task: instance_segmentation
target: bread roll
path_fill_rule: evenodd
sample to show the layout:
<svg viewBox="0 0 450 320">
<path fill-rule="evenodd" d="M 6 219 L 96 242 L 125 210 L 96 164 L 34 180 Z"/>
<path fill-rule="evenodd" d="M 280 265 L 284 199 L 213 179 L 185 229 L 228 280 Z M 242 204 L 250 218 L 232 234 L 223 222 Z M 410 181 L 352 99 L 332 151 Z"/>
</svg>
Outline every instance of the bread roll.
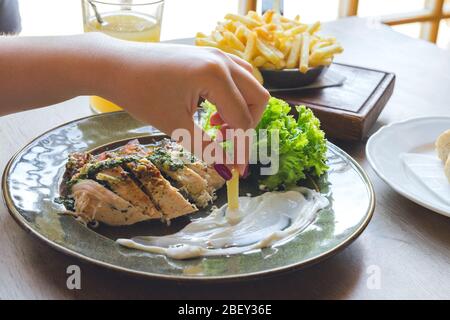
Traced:
<svg viewBox="0 0 450 320">
<path fill-rule="evenodd" d="M 450 151 L 450 129 L 444 132 L 440 135 L 436 141 L 435 146 L 438 153 L 439 158 L 445 163 L 448 162 L 447 159 L 449 157 Z"/>
</svg>

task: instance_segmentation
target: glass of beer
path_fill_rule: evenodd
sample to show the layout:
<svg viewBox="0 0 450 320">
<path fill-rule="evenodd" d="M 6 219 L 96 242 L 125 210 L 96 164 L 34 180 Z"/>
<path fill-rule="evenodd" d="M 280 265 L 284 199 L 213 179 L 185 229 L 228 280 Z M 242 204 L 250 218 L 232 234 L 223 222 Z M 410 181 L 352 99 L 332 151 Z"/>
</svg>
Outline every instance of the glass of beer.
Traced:
<svg viewBox="0 0 450 320">
<path fill-rule="evenodd" d="M 163 0 L 82 0 L 83 18 L 84 32 L 101 32 L 113 37 L 129 41 L 148 42 L 159 42 L 164 2 Z M 109 112 L 122 110 L 119 106 L 101 97 L 95 96 L 90 97 L 90 106 L 96 112 Z"/>
</svg>

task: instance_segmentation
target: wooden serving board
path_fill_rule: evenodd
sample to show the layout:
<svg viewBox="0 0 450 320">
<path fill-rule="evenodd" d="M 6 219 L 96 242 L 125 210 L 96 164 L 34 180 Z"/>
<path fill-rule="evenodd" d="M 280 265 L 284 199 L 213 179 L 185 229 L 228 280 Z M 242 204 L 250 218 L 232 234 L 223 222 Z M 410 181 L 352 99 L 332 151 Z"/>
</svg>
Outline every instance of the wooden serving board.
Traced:
<svg viewBox="0 0 450 320">
<path fill-rule="evenodd" d="M 392 94 L 395 82 L 395 74 L 387 72 L 343 64 L 333 63 L 329 69 L 347 78 L 342 86 L 306 90 L 295 92 L 285 92 L 273 93 L 273 96 L 283 99 L 292 105 L 297 105 L 304 104 L 312 109 L 321 122 L 321 126 L 328 138 L 347 140 L 362 140 L 375 122 Z"/>
</svg>

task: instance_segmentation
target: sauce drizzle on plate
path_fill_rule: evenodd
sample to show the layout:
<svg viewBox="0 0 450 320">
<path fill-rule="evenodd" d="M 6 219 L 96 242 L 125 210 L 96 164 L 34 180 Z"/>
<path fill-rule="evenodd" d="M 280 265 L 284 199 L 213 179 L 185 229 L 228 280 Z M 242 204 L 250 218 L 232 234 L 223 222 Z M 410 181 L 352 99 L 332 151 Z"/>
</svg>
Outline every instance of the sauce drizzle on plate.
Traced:
<svg viewBox="0 0 450 320">
<path fill-rule="evenodd" d="M 306 228 L 315 220 L 319 211 L 328 206 L 329 200 L 316 191 L 301 187 L 283 192 L 268 192 L 256 197 L 239 197 L 239 219 L 229 222 L 227 205 L 213 210 L 209 216 L 194 220 L 177 233 L 165 236 L 141 236 L 130 239 L 118 239 L 117 241 L 120 245 L 153 253 L 162 254 L 175 259 L 186 259 L 204 256 L 214 256 L 244 253 L 254 250 L 277 245 L 289 240 Z"/>
</svg>

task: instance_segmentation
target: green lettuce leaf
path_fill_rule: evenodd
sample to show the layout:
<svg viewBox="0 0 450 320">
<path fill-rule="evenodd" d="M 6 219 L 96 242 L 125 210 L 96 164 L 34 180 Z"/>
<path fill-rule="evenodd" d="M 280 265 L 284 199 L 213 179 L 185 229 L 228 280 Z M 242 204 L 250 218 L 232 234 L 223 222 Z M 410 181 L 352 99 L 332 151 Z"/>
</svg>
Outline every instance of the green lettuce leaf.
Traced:
<svg viewBox="0 0 450 320">
<path fill-rule="evenodd" d="M 263 136 L 258 133 L 257 138 L 254 142 L 257 146 L 261 145 L 271 147 L 272 142 L 270 137 L 272 132 L 277 131 L 279 135 L 279 148 L 278 152 L 279 160 L 279 171 L 273 175 L 267 176 L 258 176 L 259 183 L 265 186 L 270 190 L 277 190 L 295 185 L 301 180 L 305 178 L 307 174 L 314 176 L 320 176 L 327 171 L 326 158 L 326 154 L 327 148 L 324 133 L 320 128 L 320 121 L 316 118 L 311 110 L 303 105 L 295 107 L 298 113 L 297 121 L 291 114 L 291 106 L 282 100 L 271 97 L 256 129 L 267 129 L 267 136 Z M 206 101 L 202 105 L 205 111 L 202 117 L 202 127 L 209 134 L 214 137 L 220 126 L 210 126 L 209 119 L 211 114 L 217 110 L 214 105 Z M 260 175 L 259 170 L 251 169 L 252 174 Z"/>
</svg>

